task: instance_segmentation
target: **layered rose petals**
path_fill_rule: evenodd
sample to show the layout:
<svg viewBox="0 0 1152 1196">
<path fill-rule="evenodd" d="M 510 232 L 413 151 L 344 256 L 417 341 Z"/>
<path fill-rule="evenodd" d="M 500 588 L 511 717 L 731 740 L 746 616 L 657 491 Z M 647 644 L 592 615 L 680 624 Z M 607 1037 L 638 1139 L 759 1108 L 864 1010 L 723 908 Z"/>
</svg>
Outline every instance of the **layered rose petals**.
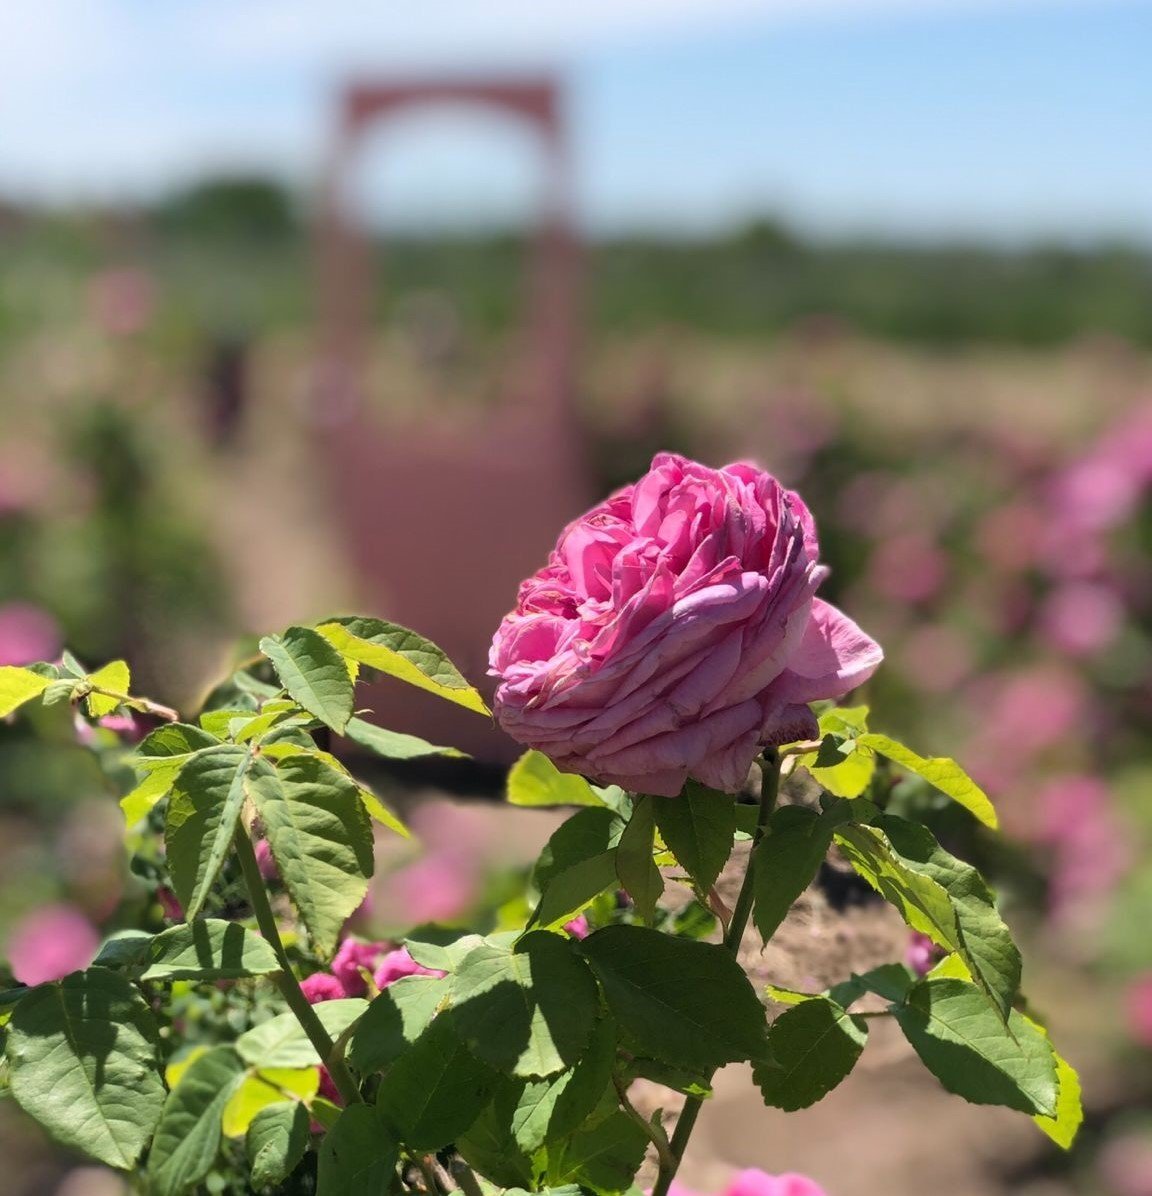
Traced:
<svg viewBox="0 0 1152 1196">
<path fill-rule="evenodd" d="M 491 672 L 500 679 L 495 706 L 498 720 L 514 739 L 547 753 L 560 768 L 631 789 L 663 795 L 677 795 L 689 776 L 729 793 L 741 787 L 759 748 L 816 733 L 808 702 L 841 697 L 873 674 L 881 659 L 880 647 L 843 614 L 814 595 L 827 570 L 819 563 L 815 525 L 801 498 L 746 462 L 715 470 L 674 455 L 660 454 L 640 482 L 617 493 L 565 529 L 546 566 L 521 585 L 516 609 L 504 619 L 491 647 Z"/>
</svg>

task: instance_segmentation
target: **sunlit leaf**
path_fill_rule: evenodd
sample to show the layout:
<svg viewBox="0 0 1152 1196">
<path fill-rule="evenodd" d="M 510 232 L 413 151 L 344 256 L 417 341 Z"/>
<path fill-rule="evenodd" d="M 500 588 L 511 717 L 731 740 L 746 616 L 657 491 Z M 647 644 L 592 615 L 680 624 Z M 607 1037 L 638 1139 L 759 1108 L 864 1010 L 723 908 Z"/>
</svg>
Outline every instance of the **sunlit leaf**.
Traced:
<svg viewBox="0 0 1152 1196">
<path fill-rule="evenodd" d="M 480 694 L 472 687 L 439 647 L 410 629 L 380 619 L 345 617 L 327 621 L 316 629 L 344 656 L 481 714 L 490 713 Z"/>
<path fill-rule="evenodd" d="M 15 1007 L 7 1029 L 6 1051 L 12 1096 L 58 1141 L 110 1166 L 129 1170 L 133 1168 L 159 1119 L 164 1090 L 156 1059 L 157 1028 L 151 1011 L 127 978 L 102 968 L 92 968 L 31 990 Z"/>
<path fill-rule="evenodd" d="M 769 1060 L 756 1066 L 753 1073 L 766 1104 L 788 1112 L 812 1106 L 835 1088 L 851 1072 L 863 1049 L 867 1036 L 867 1022 L 851 1016 L 837 1003 L 822 997 L 816 997 L 794 1005 L 773 1022 L 768 1033 Z"/>
<path fill-rule="evenodd" d="M 271 946 L 266 940 L 236 923 L 213 919 L 204 919 L 176 926 L 157 935 L 151 941 L 146 961 L 148 966 L 140 979 L 170 981 L 180 979 L 216 980 L 242 978 L 273 974 L 281 970 L 281 965 Z"/>
<path fill-rule="evenodd" d="M 572 806 L 601 806 L 605 804 L 591 784 L 584 778 L 576 774 L 562 772 L 541 752 L 530 750 L 520 756 L 509 772 L 507 783 L 507 800 L 514 805 L 529 807 Z"/>
<path fill-rule="evenodd" d="M 41 695 L 51 684 L 50 679 L 28 669 L 12 666 L 2 666 L 0 670 L 0 718 L 8 716 L 25 703 Z"/>
<path fill-rule="evenodd" d="M 312 629 L 292 626 L 279 636 L 266 637 L 260 641 L 260 650 L 272 663 L 280 680 L 291 697 L 308 711 L 337 732 L 343 733 L 352 714 L 354 700 L 353 683 L 340 655 L 328 640 Z"/>
<path fill-rule="evenodd" d="M 117 660 L 107 664 L 88 677 L 88 683 L 95 689 L 107 690 L 118 695 L 128 695 L 130 688 L 130 669 L 124 660 Z M 89 713 L 94 717 L 102 717 L 113 713 L 122 702 L 122 698 L 93 692 L 89 695 L 87 702 Z"/>
</svg>

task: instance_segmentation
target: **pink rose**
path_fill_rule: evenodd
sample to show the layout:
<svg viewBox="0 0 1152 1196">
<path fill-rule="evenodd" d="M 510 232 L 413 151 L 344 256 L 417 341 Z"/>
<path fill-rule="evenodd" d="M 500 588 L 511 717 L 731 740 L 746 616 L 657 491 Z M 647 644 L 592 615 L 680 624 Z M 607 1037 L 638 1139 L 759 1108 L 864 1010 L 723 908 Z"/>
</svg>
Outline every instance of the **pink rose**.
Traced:
<svg viewBox="0 0 1152 1196">
<path fill-rule="evenodd" d="M 878 645 L 837 609 L 813 595 L 828 571 L 819 562 L 815 526 L 804 502 L 766 473 L 744 462 L 715 470 L 672 454 L 660 454 L 642 480 L 617 493 L 565 528 L 546 566 L 521 585 L 516 608 L 502 622 L 491 647 L 490 671 L 501 680 L 494 699 L 498 721 L 514 739 L 547 753 L 560 768 L 638 791 L 675 796 L 689 776 L 730 793 L 741 786 L 760 747 L 812 736 L 817 730 L 808 702 L 842 697 L 873 674 L 883 656 Z"/>
<path fill-rule="evenodd" d="M 368 988 L 365 974 L 371 974 L 381 956 L 386 952 L 386 946 L 382 943 L 363 942 L 348 937 L 340 946 L 332 962 L 331 972 L 339 981 L 347 997 L 360 997 L 366 995 Z"/>
<path fill-rule="evenodd" d="M 396 981 L 406 976 L 419 975 L 438 977 L 445 976 L 444 972 L 426 968 L 414 960 L 406 948 L 401 947 L 387 954 L 380 963 L 374 975 L 374 981 L 378 989 L 382 990 Z"/>
<path fill-rule="evenodd" d="M 572 937 L 579 940 L 585 939 L 590 934 L 590 927 L 587 919 L 585 915 L 581 914 L 564 924 L 563 929 Z"/>
<path fill-rule="evenodd" d="M 826 1196 L 824 1190 L 812 1180 L 794 1173 L 786 1173 L 775 1177 L 755 1169 L 743 1170 L 736 1175 L 725 1190 L 724 1196 Z"/>
<path fill-rule="evenodd" d="M 344 999 L 347 995 L 343 986 L 338 978 L 325 972 L 317 972 L 301 981 L 300 987 L 310 1004 L 315 1004 L 331 1000 Z"/>
<path fill-rule="evenodd" d="M 99 947 L 99 937 L 95 928 L 79 910 L 69 905 L 49 905 L 34 911 L 17 924 L 8 940 L 7 953 L 12 973 L 19 982 L 31 986 L 57 980 L 90 964 Z"/>
<path fill-rule="evenodd" d="M 61 635 L 55 619 L 43 609 L 29 603 L 13 602 L 0 607 L 0 665 L 24 666 L 35 662 L 53 660 L 61 650 Z"/>
</svg>

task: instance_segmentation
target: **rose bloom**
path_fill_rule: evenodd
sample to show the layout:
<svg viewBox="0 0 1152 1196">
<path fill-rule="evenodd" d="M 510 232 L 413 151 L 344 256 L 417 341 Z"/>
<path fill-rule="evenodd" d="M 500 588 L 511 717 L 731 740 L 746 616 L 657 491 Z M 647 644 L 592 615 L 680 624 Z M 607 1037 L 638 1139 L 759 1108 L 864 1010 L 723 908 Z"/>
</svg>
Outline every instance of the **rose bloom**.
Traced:
<svg viewBox="0 0 1152 1196">
<path fill-rule="evenodd" d="M 7 944 L 7 952 L 12 974 L 20 983 L 31 986 L 61 979 L 72 972 L 87 967 L 98 951 L 100 935 L 80 910 L 70 905 L 59 904 L 41 907 L 24 917 L 12 931 Z"/>
<path fill-rule="evenodd" d="M 723 1191 L 722 1196 L 826 1196 L 825 1190 L 809 1178 L 791 1172 L 774 1176 L 757 1169 L 747 1169 L 736 1174 Z M 670 1186 L 670 1196 L 699 1196 L 694 1191 L 675 1181 Z"/>
<path fill-rule="evenodd" d="M 642 480 L 618 492 L 564 529 L 547 565 L 521 585 L 516 608 L 504 619 L 491 647 L 491 672 L 501 680 L 494 699 L 498 721 L 515 740 L 545 752 L 560 768 L 641 792 L 675 796 L 689 776 L 723 791 L 738 791 L 761 747 L 815 736 L 818 727 L 807 703 L 841 697 L 872 675 L 882 659 L 881 648 L 846 616 L 814 595 L 829 570 L 819 564 L 815 523 L 800 497 L 751 464 L 739 463 L 715 470 L 672 454 L 659 454 Z"/>
</svg>

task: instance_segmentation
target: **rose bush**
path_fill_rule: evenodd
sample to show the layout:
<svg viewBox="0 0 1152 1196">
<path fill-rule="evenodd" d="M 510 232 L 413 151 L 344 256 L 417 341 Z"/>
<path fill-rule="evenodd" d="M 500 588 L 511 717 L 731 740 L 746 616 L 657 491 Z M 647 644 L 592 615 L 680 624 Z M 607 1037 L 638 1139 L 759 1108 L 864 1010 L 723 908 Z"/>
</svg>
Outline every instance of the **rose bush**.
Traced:
<svg viewBox="0 0 1152 1196">
<path fill-rule="evenodd" d="M 716 470 L 662 455 L 646 477 L 569 527 L 546 569 L 526 583 L 493 648 L 499 720 L 532 748 L 508 772 L 507 799 L 518 806 L 577 807 L 551 834 L 523 891 L 478 910 L 475 926 L 425 924 L 383 941 L 354 937 L 375 866 L 375 832 L 409 835 L 406 825 L 356 773 L 352 746 L 398 760 L 458 753 L 361 719 L 354 687 L 372 669 L 484 716 L 485 701 L 434 644 L 383 619 L 337 618 L 262 639 L 259 656 L 219 684 L 193 720 L 136 694 L 124 660 L 90 672 L 73 657 L 0 668 L 0 719 L 38 702 L 37 724 L 74 745 L 73 719 L 87 723 L 83 741 L 124 784 L 125 834 L 156 920 L 92 941 L 42 959 L 43 930 L 16 937 L 0 998 L 1 1086 L 64 1145 L 134 1175 L 147 1196 L 179 1196 L 197 1190 L 355 1196 L 539 1193 L 669 1196 L 717 1070 L 744 1062 L 767 1107 L 790 1113 L 819 1101 L 853 1072 L 876 1018 L 889 1018 L 942 1086 L 969 1101 L 1018 1109 L 1064 1147 L 1081 1123 L 1078 1080 L 1021 994 L 1021 957 L 984 879 L 907 815 L 905 778 L 917 778 L 994 830 L 997 816 L 986 795 L 954 760 L 923 756 L 870 727 L 868 708 L 830 705 L 876 668 L 881 650 L 847 618 L 814 596 L 822 577 L 812 519 L 800 499 L 748 464 Z M 815 993 L 755 987 L 741 964 L 751 931 L 772 938 L 832 851 L 905 919 L 916 951 Z M 745 1171 L 725 1196 L 824 1196 L 815 1178 Z M 632 1103 L 634 1085 L 650 1080 L 679 1095 L 673 1130 Z M 464 841 L 438 854 L 432 878 L 462 867 L 470 894 L 476 880 Z M 150 730 L 130 746 L 97 723 L 130 713 Z M 717 886 L 725 869 L 738 894 L 730 909 Z"/>
<path fill-rule="evenodd" d="M 880 647 L 839 610 L 814 595 L 829 570 L 820 564 L 815 524 L 802 499 L 764 471 L 743 462 L 716 470 L 671 454 L 660 454 L 644 478 L 614 495 L 566 527 L 544 568 L 522 584 L 515 609 L 504 621 L 491 647 L 491 672 L 500 679 L 494 710 L 502 727 L 517 741 L 547 753 L 560 768 L 640 792 L 675 796 L 689 776 L 721 791 L 737 791 L 761 747 L 814 737 L 818 728 L 807 703 L 840 698 L 872 676 L 882 657 Z"/>
</svg>

